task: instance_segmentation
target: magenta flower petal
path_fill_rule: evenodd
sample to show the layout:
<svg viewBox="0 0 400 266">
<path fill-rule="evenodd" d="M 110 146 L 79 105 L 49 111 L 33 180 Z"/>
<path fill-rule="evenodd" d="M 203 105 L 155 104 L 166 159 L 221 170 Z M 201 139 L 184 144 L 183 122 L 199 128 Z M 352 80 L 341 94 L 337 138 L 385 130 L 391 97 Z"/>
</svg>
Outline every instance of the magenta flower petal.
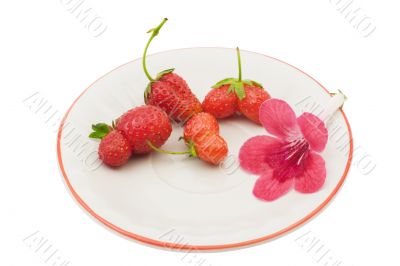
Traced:
<svg viewBox="0 0 400 266">
<path fill-rule="evenodd" d="M 277 99 L 269 99 L 260 106 L 259 115 L 261 123 L 267 131 L 276 136 L 283 139 L 288 139 L 289 137 L 297 135 L 299 133 L 296 119 L 296 115 L 292 109 L 285 101 Z"/>
<path fill-rule="evenodd" d="M 253 191 L 254 196 L 262 200 L 268 201 L 272 201 L 280 197 L 288 192 L 293 186 L 294 178 L 287 179 L 282 182 L 277 179 L 273 178 L 273 170 L 268 170 L 261 175 L 261 176 L 256 182 Z"/>
<path fill-rule="evenodd" d="M 322 152 L 325 148 L 328 138 L 328 132 L 323 121 L 316 116 L 310 113 L 306 112 L 301 115 L 301 116 L 297 118 L 297 122 L 304 137 L 310 145 L 311 149 L 318 152 Z"/>
<path fill-rule="evenodd" d="M 302 174 L 304 170 L 303 164 L 308 155 L 310 150 L 308 142 L 303 139 L 296 139 L 290 142 L 284 142 L 278 147 L 274 149 L 269 150 L 266 155 L 268 165 L 274 170 L 273 177 L 277 179 L 282 182 L 288 178 L 292 178 L 298 176 Z"/>
<path fill-rule="evenodd" d="M 267 131 L 277 137 L 261 136 L 257 136 L 250 139 L 242 145 L 239 155 L 240 165 L 243 169 L 255 174 L 261 175 L 257 180 L 253 189 L 254 196 L 261 200 L 272 201 L 287 193 L 293 186 L 298 192 L 305 193 L 310 193 L 318 191 L 324 184 L 326 176 L 325 160 L 316 152 L 322 152 L 325 148 L 328 138 L 328 132 L 323 121 L 316 116 L 310 113 L 304 113 L 297 119 L 293 110 L 285 101 L 277 99 L 271 99 L 266 101 L 261 105 L 259 115 L 261 123 Z"/>
<path fill-rule="evenodd" d="M 270 168 L 267 162 L 267 157 L 270 152 L 274 151 L 282 145 L 281 141 L 273 137 L 267 136 L 257 136 L 251 138 L 244 143 L 241 148 L 239 153 L 239 157 L 240 165 L 243 169 L 248 171 L 254 174 L 261 174 Z"/>
<path fill-rule="evenodd" d="M 325 161 L 321 156 L 315 153 L 310 152 L 308 156 L 304 162 L 304 171 L 301 175 L 296 178 L 295 183 L 295 188 L 298 192 L 307 193 L 312 193 L 318 191 L 323 185 L 325 181 L 326 175 Z"/>
</svg>

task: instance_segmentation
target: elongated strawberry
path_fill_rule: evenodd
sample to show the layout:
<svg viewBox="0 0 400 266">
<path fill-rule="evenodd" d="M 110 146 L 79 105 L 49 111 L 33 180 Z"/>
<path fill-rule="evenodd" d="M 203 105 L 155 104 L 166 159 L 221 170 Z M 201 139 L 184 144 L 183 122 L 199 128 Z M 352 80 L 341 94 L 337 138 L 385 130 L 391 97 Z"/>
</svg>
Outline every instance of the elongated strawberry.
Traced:
<svg viewBox="0 0 400 266">
<path fill-rule="evenodd" d="M 107 165 L 115 167 L 120 166 L 124 164 L 128 161 L 132 154 L 130 146 L 128 141 L 119 131 L 114 129 L 106 124 L 102 123 L 97 123 L 99 124 L 92 125 L 93 132 L 88 136 L 91 138 L 97 138 L 102 140 L 99 145 L 98 154 L 100 159 Z"/>
<path fill-rule="evenodd" d="M 228 147 L 224 139 L 220 135 L 214 134 L 206 134 L 199 141 L 188 142 L 189 145 L 193 145 L 195 149 L 197 156 L 202 160 L 208 162 L 212 164 L 217 165 L 223 161 L 227 155 L 228 151 Z"/>
<path fill-rule="evenodd" d="M 219 127 L 215 118 L 211 114 L 202 112 L 191 117 L 184 127 L 184 137 L 188 150 L 180 152 L 168 151 L 157 148 L 150 142 L 147 144 L 155 150 L 161 153 L 174 154 L 187 154 L 192 157 L 197 157 L 206 162 L 216 165 L 220 163 L 226 158 L 228 151 L 228 147 L 224 139 L 219 134 Z"/>
<path fill-rule="evenodd" d="M 216 165 L 223 161 L 223 159 L 227 156 L 228 150 L 227 145 L 225 141 L 219 134 L 219 126 L 217 121 L 215 117 L 208 113 L 203 112 L 193 116 L 186 124 L 184 128 L 184 137 L 185 141 L 189 147 L 193 146 L 196 152 L 196 155 L 202 160 Z"/>
<path fill-rule="evenodd" d="M 133 153 L 138 154 L 148 153 L 153 150 L 147 145 L 147 141 L 151 141 L 156 147 L 159 147 L 165 143 L 171 134 L 172 128 L 170 121 L 166 113 L 157 106 L 144 105 L 132 109 L 123 114 L 117 121 L 116 128 L 123 134 L 130 144 Z"/>
<path fill-rule="evenodd" d="M 223 118 L 231 116 L 237 111 L 238 111 L 251 120 L 260 124 L 258 113 L 261 103 L 270 98 L 270 95 L 266 92 L 261 84 L 253 80 L 245 79 L 243 81 L 242 76 L 241 61 L 239 48 L 237 48 L 238 70 L 238 78 L 226 78 L 216 83 L 212 88 L 213 88 L 206 96 L 202 104 L 203 111 L 210 113 L 218 118 Z"/>
<path fill-rule="evenodd" d="M 192 92 L 184 79 L 172 72 L 175 70 L 172 68 L 162 71 L 154 78 L 148 72 L 146 64 L 146 58 L 148 47 L 155 36 L 157 36 L 161 28 L 167 20 L 166 17 L 158 26 L 148 31 L 151 35 L 145 48 L 142 60 L 143 69 L 150 82 L 149 82 L 144 93 L 145 104 L 157 106 L 164 110 L 170 118 L 176 121 L 185 123 L 191 116 L 202 111 L 201 104 L 197 98 Z"/>
<path fill-rule="evenodd" d="M 196 141 L 208 134 L 219 134 L 219 125 L 215 117 L 208 113 L 203 112 L 201 113 L 195 114 L 186 124 L 184 128 L 184 138 L 186 142 L 191 141 Z"/>
</svg>

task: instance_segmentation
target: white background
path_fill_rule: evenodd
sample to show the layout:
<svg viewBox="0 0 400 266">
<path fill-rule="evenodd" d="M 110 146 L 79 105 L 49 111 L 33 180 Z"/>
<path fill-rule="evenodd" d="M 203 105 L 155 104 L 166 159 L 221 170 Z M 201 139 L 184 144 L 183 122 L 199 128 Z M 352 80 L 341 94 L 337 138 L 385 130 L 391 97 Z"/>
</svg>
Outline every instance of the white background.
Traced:
<svg viewBox="0 0 400 266">
<path fill-rule="evenodd" d="M 94 10 L 100 16 L 105 32 L 98 37 L 68 10 L 68 1 L 26 1 L 3 2 L 0 11 L 1 38 L 0 51 L 1 160 L 0 200 L 1 204 L 0 235 L 0 265 L 60 265 L 64 259 L 71 265 L 209 265 L 215 266 L 242 265 L 334 265 L 335 261 L 341 265 L 395 265 L 399 260 L 397 252 L 399 231 L 398 205 L 400 201 L 399 190 L 398 156 L 399 144 L 397 140 L 399 95 L 399 4 L 395 1 L 354 1 L 349 8 L 366 15 L 376 30 L 368 36 L 337 9 L 347 1 L 312 0 L 306 1 L 235 1 L 231 0 L 175 1 L 102 1 L 86 0 L 83 5 Z M 352 127 L 357 157 L 346 182 L 334 201 L 319 215 L 304 226 L 278 239 L 253 247 L 224 252 L 193 254 L 167 251 L 147 246 L 124 238 L 106 229 L 87 215 L 70 196 L 62 180 L 56 157 L 56 135 L 57 123 L 47 123 L 42 115 L 31 110 L 23 100 L 37 92 L 62 115 L 78 95 L 95 80 L 110 70 L 141 55 L 148 36 L 145 31 L 158 24 L 163 17 L 171 19 L 152 45 L 150 53 L 182 47 L 205 46 L 239 47 L 279 58 L 296 66 L 313 76 L 332 92 L 340 88 L 348 97 L 345 108 Z M 50 253 L 39 249 L 33 238 L 46 240 L 50 250 L 62 259 L 45 261 Z"/>
</svg>

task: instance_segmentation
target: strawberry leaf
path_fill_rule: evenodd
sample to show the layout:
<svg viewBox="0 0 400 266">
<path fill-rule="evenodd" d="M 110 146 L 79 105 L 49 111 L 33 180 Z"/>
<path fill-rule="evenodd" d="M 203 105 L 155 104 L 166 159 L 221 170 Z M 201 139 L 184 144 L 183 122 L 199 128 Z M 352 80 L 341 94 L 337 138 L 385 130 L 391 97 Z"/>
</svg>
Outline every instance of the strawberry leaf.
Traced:
<svg viewBox="0 0 400 266">
<path fill-rule="evenodd" d="M 229 87 L 227 92 L 230 93 L 234 93 L 235 91 L 235 83 L 231 83 Z"/>
<path fill-rule="evenodd" d="M 263 88 L 262 84 L 257 82 L 253 80 L 245 79 L 247 80 L 243 80 L 242 82 L 247 85 L 254 86 L 256 86 L 260 88 Z"/>
<path fill-rule="evenodd" d="M 196 151 L 194 142 L 190 140 L 186 143 L 186 144 L 189 150 L 189 156 L 192 157 L 196 157 L 198 156 Z"/>
<path fill-rule="evenodd" d="M 246 80 L 242 80 L 243 83 L 247 85 L 251 85 L 249 86 L 253 85 L 252 81 L 247 79 Z"/>
<path fill-rule="evenodd" d="M 243 100 L 245 98 L 245 94 L 243 82 L 236 82 L 235 85 L 235 92 L 237 96 L 240 99 L 238 100 Z"/>
<path fill-rule="evenodd" d="M 166 74 L 171 73 L 174 71 L 174 68 L 169 68 L 171 69 L 167 69 L 162 71 L 158 73 L 155 79 L 155 80 L 159 80 L 160 78 Z"/>
<path fill-rule="evenodd" d="M 260 88 L 263 88 L 263 85 L 260 83 L 253 80 L 249 80 L 253 83 L 252 84 Z"/>
<path fill-rule="evenodd" d="M 108 134 L 97 132 L 91 132 L 93 133 L 89 134 L 89 138 L 101 139 L 107 135 Z"/>
<path fill-rule="evenodd" d="M 171 69 L 162 70 L 164 71 L 159 72 L 154 80 L 150 81 L 146 87 L 145 91 L 144 92 L 144 99 L 145 103 L 147 103 L 147 99 L 149 95 L 151 92 L 151 87 L 152 83 L 158 80 L 163 76 L 174 71 L 174 68 L 169 68 Z"/>
<path fill-rule="evenodd" d="M 103 123 L 92 124 L 92 129 L 95 131 L 108 133 L 110 130 L 109 126 L 107 124 Z"/>
<path fill-rule="evenodd" d="M 110 126 L 104 123 L 96 123 L 98 124 L 93 124 L 92 127 L 93 132 L 89 134 L 89 138 L 94 138 L 101 139 L 107 135 L 110 131 Z"/>
<path fill-rule="evenodd" d="M 146 87 L 145 91 L 144 92 L 144 99 L 145 103 L 147 103 L 147 99 L 151 91 L 151 88 L 152 82 L 149 82 L 147 86 Z"/>
<path fill-rule="evenodd" d="M 218 82 L 211 87 L 214 88 L 218 88 L 224 85 L 231 84 L 236 80 L 233 78 L 227 78 L 225 79 L 224 79 Z"/>
</svg>

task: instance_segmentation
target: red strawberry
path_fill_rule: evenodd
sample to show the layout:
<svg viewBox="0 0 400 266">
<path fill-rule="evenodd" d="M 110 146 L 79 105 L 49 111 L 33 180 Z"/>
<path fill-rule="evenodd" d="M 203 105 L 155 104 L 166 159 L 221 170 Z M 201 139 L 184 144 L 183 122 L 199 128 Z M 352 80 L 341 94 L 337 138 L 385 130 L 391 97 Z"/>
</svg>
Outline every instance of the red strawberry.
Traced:
<svg viewBox="0 0 400 266">
<path fill-rule="evenodd" d="M 198 113 L 191 117 L 184 127 L 184 139 L 189 149 L 187 151 L 179 152 L 173 152 L 159 149 L 150 142 L 148 144 L 155 150 L 162 153 L 173 154 L 188 154 L 192 157 L 198 157 L 202 160 L 217 165 L 223 161 L 227 155 L 228 149 L 226 142 L 219 134 L 219 127 L 215 117 L 207 113 Z"/>
<path fill-rule="evenodd" d="M 160 71 L 154 79 L 149 73 L 146 66 L 146 56 L 149 45 L 154 37 L 158 35 L 159 31 L 167 20 L 168 19 L 164 19 L 159 26 L 147 31 L 152 34 L 145 48 L 144 54 L 142 59 L 143 67 L 145 73 L 150 82 L 146 88 L 144 95 L 145 103 L 151 105 L 158 106 L 166 112 L 170 118 L 178 122 L 185 122 L 193 115 L 202 111 L 201 103 L 191 91 L 185 80 L 176 74 L 171 72 L 175 69 L 168 69 L 161 72 Z"/>
<path fill-rule="evenodd" d="M 259 115 L 259 110 L 262 103 L 270 98 L 270 95 L 264 90 L 259 87 L 255 86 L 248 85 L 244 85 L 244 89 L 246 97 L 241 100 L 238 100 L 238 110 L 245 116 L 249 119 L 255 122 L 260 124 Z"/>
<path fill-rule="evenodd" d="M 219 134 L 219 125 L 215 117 L 208 113 L 203 112 L 195 115 L 187 122 L 184 128 L 184 137 L 185 141 L 196 140 L 200 138 L 206 134 Z"/>
<path fill-rule="evenodd" d="M 210 91 L 206 96 L 202 104 L 203 111 L 213 114 L 217 118 L 225 118 L 233 115 L 237 110 L 237 98 L 236 94 L 229 91 L 229 85 L 223 85 Z"/>
<path fill-rule="evenodd" d="M 101 139 L 98 152 L 100 159 L 107 165 L 115 167 L 120 166 L 126 163 L 130 157 L 132 152 L 128 140 L 117 130 L 115 130 L 107 125 L 102 123 L 100 123 L 95 125 L 91 125 L 94 131 L 88 136 L 92 138 L 97 138 Z"/>
<path fill-rule="evenodd" d="M 203 112 L 195 115 L 188 121 L 184 128 L 184 138 L 189 148 L 193 147 L 196 154 L 202 160 L 216 165 L 220 163 L 226 157 L 228 152 L 228 148 L 226 143 L 224 139 L 219 135 L 219 126 L 215 117 L 208 113 Z"/>
<path fill-rule="evenodd" d="M 239 48 L 237 48 L 237 53 L 239 74 L 239 78 L 227 78 L 220 81 L 213 86 L 211 91 L 207 94 L 202 104 L 203 110 L 210 113 L 218 118 L 224 118 L 233 115 L 236 111 L 240 111 L 245 116 L 256 123 L 260 123 L 258 113 L 261 103 L 270 98 L 269 94 L 264 90 L 261 84 L 255 81 L 246 79 L 247 80 L 242 80 L 242 75 L 240 53 Z"/>
<path fill-rule="evenodd" d="M 159 147 L 165 143 L 171 134 L 172 128 L 170 121 L 166 113 L 158 107 L 145 105 L 131 109 L 125 113 L 118 119 L 116 127 L 123 134 L 130 144 L 133 153 L 138 154 L 148 153 L 153 150 L 147 145 L 147 141 L 151 141 L 156 147 Z"/>
<path fill-rule="evenodd" d="M 197 155 L 201 160 L 217 165 L 223 161 L 227 155 L 228 151 L 227 145 L 224 139 L 220 136 L 216 134 L 205 134 L 201 139 L 197 141 L 193 141 L 193 144 L 190 143 L 188 144 L 193 145 L 196 152 Z"/>
<path fill-rule="evenodd" d="M 145 99 L 146 104 L 157 106 L 164 110 L 172 119 L 178 122 L 186 122 L 192 115 L 203 111 L 199 101 L 189 88 L 185 81 L 179 76 L 173 73 L 168 73 L 163 75 L 157 80 L 151 83 L 150 91 Z"/>
</svg>

